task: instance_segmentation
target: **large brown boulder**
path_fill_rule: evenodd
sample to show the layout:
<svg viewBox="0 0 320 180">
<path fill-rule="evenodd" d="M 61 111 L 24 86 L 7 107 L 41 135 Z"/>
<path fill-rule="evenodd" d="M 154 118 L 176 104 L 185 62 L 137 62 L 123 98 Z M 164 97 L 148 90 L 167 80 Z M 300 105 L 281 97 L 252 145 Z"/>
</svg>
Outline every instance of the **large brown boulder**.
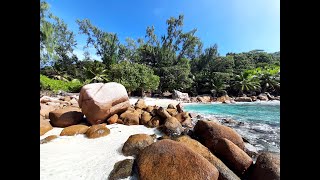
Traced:
<svg viewBox="0 0 320 180">
<path fill-rule="evenodd" d="M 110 133 L 110 129 L 108 129 L 105 125 L 101 124 L 97 124 L 99 125 L 93 125 L 87 130 L 85 134 L 86 134 L 87 137 L 91 139 L 93 138 L 97 138 L 109 135 Z"/>
<path fill-rule="evenodd" d="M 85 134 L 89 128 L 88 126 L 79 124 L 80 125 L 75 125 L 69 126 L 65 128 L 61 131 L 60 136 L 73 136 L 79 134 Z"/>
<path fill-rule="evenodd" d="M 236 131 L 229 127 L 222 125 L 219 124 L 212 121 L 203 120 L 199 120 L 195 126 L 194 129 L 194 134 L 199 137 L 200 141 L 207 147 L 212 151 L 214 151 L 214 139 L 219 138 L 225 138 L 231 141 L 235 144 L 241 149 L 243 150 L 244 148 L 244 143 L 242 138 Z"/>
<path fill-rule="evenodd" d="M 137 161 L 137 168 L 139 179 L 144 180 L 181 180 L 185 179 L 200 180 L 208 179 L 213 180 L 217 180 L 219 175 L 218 169 L 202 156 L 196 153 L 183 144 L 171 140 L 165 139 L 156 142 L 143 149 L 138 156 Z"/>
<path fill-rule="evenodd" d="M 166 119 L 164 125 L 164 133 L 170 136 L 175 136 L 180 135 L 183 131 L 184 130 L 180 122 L 174 117 L 170 117 Z"/>
<path fill-rule="evenodd" d="M 242 176 L 248 169 L 251 165 L 252 165 L 253 161 L 250 156 L 249 156 L 242 150 L 239 147 L 229 140 L 225 138 L 216 138 L 213 143 L 214 149 L 213 153 L 227 165 L 234 172 L 239 176 Z"/>
<path fill-rule="evenodd" d="M 248 179 L 251 180 L 280 180 L 280 155 L 275 153 L 266 152 L 262 152 L 258 157 L 256 162 L 253 166 L 253 170 Z"/>
<path fill-rule="evenodd" d="M 135 104 L 135 108 L 143 109 L 147 108 L 147 107 L 144 100 L 142 99 L 138 99 L 136 103 Z"/>
<path fill-rule="evenodd" d="M 205 158 L 216 167 L 219 172 L 219 180 L 240 180 L 240 178 L 232 171 L 218 158 L 213 154 L 210 152 L 211 151 L 199 142 L 185 135 L 186 136 L 177 137 L 179 138 L 173 139 L 185 145 L 196 153 L 197 153 L 204 157 Z"/>
<path fill-rule="evenodd" d="M 112 82 L 106 84 L 100 83 L 94 83 L 83 86 L 80 92 L 79 99 L 79 106 L 86 117 L 89 123 L 93 124 L 97 124 L 105 122 L 109 117 L 115 114 L 125 112 L 130 106 L 130 104 L 127 92 L 124 86 L 118 83 Z"/>
<path fill-rule="evenodd" d="M 43 120 L 45 119 L 40 118 L 40 136 L 44 135 L 44 134 L 52 129 L 53 129 L 53 128 L 48 120 Z"/>
<path fill-rule="evenodd" d="M 146 147 L 153 143 L 154 141 L 154 140 L 150 135 L 146 134 L 134 134 L 136 135 L 131 135 L 124 144 L 122 150 L 123 154 L 126 156 L 138 155 L 142 149 L 143 150 Z"/>
<path fill-rule="evenodd" d="M 49 115 L 50 123 L 55 127 L 67 127 L 73 125 L 79 124 L 82 120 L 83 118 L 83 114 L 79 108 L 69 107 L 65 107 L 67 108 L 59 109 L 58 109 L 49 113 Z"/>
</svg>

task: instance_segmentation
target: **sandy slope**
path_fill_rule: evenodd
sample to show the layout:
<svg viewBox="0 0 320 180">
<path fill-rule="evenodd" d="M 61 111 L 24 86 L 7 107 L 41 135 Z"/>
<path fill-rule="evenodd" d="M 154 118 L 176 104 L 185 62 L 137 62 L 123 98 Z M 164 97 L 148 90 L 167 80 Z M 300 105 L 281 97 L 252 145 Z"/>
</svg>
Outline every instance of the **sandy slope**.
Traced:
<svg viewBox="0 0 320 180">
<path fill-rule="evenodd" d="M 109 174 L 112 170 L 115 163 L 126 158 L 134 158 L 130 156 L 126 157 L 122 155 L 121 150 L 124 143 L 130 135 L 139 133 L 154 134 L 161 135 L 158 131 L 153 128 L 147 128 L 141 125 L 129 126 L 119 124 L 107 125 L 107 126 L 112 132 L 107 136 L 95 139 L 88 139 L 83 135 L 78 135 L 69 137 L 65 136 L 61 136 L 49 143 L 40 145 L 40 179 L 45 180 L 83 180 L 98 180 L 107 179 Z M 59 135 L 63 128 L 55 128 L 39 138 L 42 139 L 50 135 Z"/>
</svg>

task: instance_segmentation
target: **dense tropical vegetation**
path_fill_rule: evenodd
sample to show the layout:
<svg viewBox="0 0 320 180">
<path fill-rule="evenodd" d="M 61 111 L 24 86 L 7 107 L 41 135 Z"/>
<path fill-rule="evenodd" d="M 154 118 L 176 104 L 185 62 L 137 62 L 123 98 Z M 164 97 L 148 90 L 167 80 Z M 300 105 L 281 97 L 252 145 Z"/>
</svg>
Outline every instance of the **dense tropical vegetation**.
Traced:
<svg viewBox="0 0 320 180">
<path fill-rule="evenodd" d="M 117 34 L 106 32 L 93 25 L 89 19 L 77 20 L 79 27 L 79 33 L 86 35 L 87 43 L 84 48 L 93 47 L 102 61 L 91 59 L 89 53 L 85 51 L 84 58 L 80 60 L 73 52 L 77 44 L 74 33 L 70 31 L 64 21 L 50 13 L 48 3 L 41 1 L 40 12 L 40 55 L 41 72 L 40 79 L 41 83 L 40 88 L 46 90 L 62 90 L 76 93 L 82 85 L 93 82 L 118 82 L 124 85 L 129 92 L 142 94 L 146 91 L 160 94 L 166 91 L 179 90 L 193 95 L 208 94 L 219 96 L 226 94 L 232 95 L 253 94 L 268 92 L 275 95 L 280 95 L 280 52 L 268 53 L 261 50 L 255 50 L 239 53 L 228 53 L 224 56 L 219 55 L 218 48 L 216 44 L 204 49 L 201 41 L 196 35 L 197 28 L 187 32 L 183 30 L 183 24 L 184 16 L 172 17 L 167 20 L 167 33 L 159 37 L 155 33 L 155 26 L 147 27 L 145 37 L 136 39 L 127 38 L 125 43 L 120 43 Z"/>
</svg>

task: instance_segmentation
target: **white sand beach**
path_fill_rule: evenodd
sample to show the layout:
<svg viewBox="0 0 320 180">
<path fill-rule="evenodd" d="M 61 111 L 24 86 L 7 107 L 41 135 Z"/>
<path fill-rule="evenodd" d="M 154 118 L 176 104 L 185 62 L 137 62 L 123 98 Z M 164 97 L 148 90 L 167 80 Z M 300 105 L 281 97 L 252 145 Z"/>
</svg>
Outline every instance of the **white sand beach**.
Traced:
<svg viewBox="0 0 320 180">
<path fill-rule="evenodd" d="M 137 125 L 129 126 L 118 124 L 106 125 L 110 130 L 110 134 L 107 136 L 95 139 L 87 139 L 84 135 L 68 136 L 60 136 L 48 143 L 40 145 L 40 179 L 45 180 L 103 180 L 107 179 L 115 163 L 128 158 L 132 159 L 132 156 L 123 156 L 121 150 L 123 145 L 130 135 L 142 133 L 149 134 L 155 134 L 160 137 L 162 133 L 154 128 L 148 128 L 142 125 Z M 151 105 L 166 106 L 171 103 L 175 105 L 180 102 L 170 99 L 166 99 L 144 98 L 147 105 Z M 39 138 L 42 139 L 51 135 L 59 135 L 63 128 L 56 128 L 56 127 L 51 130 Z M 130 98 L 130 103 L 134 104 L 138 98 Z"/>
<path fill-rule="evenodd" d="M 151 106 L 155 105 L 165 107 L 169 106 L 167 105 L 169 104 L 173 104 L 175 106 L 180 102 L 178 101 L 173 99 L 159 98 L 153 98 L 145 97 L 143 98 L 146 104 L 147 105 L 151 105 Z M 130 97 L 130 99 L 129 99 L 131 104 L 134 104 L 139 99 L 141 98 L 139 97 Z"/>
<path fill-rule="evenodd" d="M 137 125 L 129 126 L 118 124 L 106 125 L 110 130 L 110 134 L 107 136 L 94 139 L 87 139 L 84 135 L 68 136 L 60 136 L 48 143 L 40 145 L 40 179 L 45 180 L 106 180 L 112 170 L 115 163 L 128 158 L 132 160 L 132 156 L 127 157 L 122 154 L 121 150 L 124 143 L 129 137 L 130 135 L 142 133 L 149 134 L 155 134 L 161 137 L 161 133 L 154 128 L 148 128 L 142 125 Z M 39 138 L 42 139 L 50 135 L 59 135 L 63 128 L 55 128 L 44 135 Z"/>
</svg>

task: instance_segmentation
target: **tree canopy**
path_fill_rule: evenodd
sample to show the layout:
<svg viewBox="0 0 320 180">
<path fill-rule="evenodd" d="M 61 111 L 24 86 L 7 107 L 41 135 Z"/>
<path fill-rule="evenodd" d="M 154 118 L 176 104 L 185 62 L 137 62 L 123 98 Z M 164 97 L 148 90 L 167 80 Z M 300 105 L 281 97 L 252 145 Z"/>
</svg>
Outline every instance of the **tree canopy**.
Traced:
<svg viewBox="0 0 320 180">
<path fill-rule="evenodd" d="M 159 93 L 166 91 L 178 90 L 192 94 L 190 95 L 207 94 L 218 96 L 226 94 L 237 95 L 245 93 L 253 93 L 268 92 L 279 95 L 280 91 L 280 52 L 268 53 L 258 48 L 248 52 L 235 53 L 230 52 L 223 56 L 219 55 L 218 45 L 214 44 L 204 49 L 203 44 L 197 34 L 197 28 L 187 31 L 183 30 L 184 16 L 170 17 L 166 22 L 166 33 L 157 36 L 154 25 L 146 28 L 145 36 L 135 39 L 128 37 L 123 44 L 116 33 L 108 32 L 96 26 L 88 19 L 76 20 L 79 27 L 79 33 L 85 35 L 87 43 L 83 48 L 93 47 L 102 61 L 91 59 L 87 51 L 85 53 L 85 58 L 79 60 L 74 51 L 77 44 L 75 36 L 64 21 L 50 12 L 50 5 L 44 1 L 40 1 L 40 53 L 41 73 L 49 78 L 72 82 L 75 79 L 83 84 L 94 82 L 118 82 L 124 85 L 128 91 L 151 91 Z"/>
</svg>

